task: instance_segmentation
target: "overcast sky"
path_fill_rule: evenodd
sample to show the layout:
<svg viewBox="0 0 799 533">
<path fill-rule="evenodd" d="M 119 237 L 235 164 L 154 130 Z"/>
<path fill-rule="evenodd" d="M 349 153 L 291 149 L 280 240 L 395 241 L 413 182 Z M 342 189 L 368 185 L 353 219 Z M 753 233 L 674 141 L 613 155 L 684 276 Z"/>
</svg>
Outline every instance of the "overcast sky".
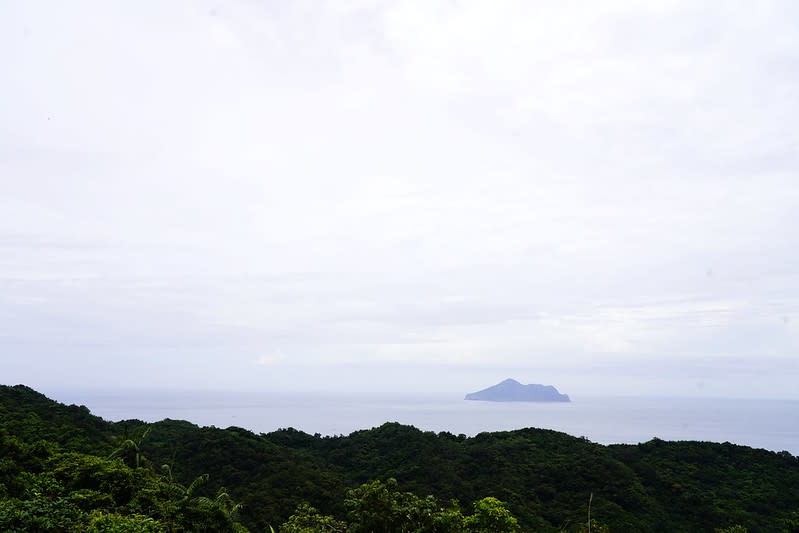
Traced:
<svg viewBox="0 0 799 533">
<path fill-rule="evenodd" d="M 7 1 L 0 2 L 0 381 L 42 387 L 152 387 L 260 390 L 475 391 L 506 377 L 555 385 L 568 394 L 655 394 L 799 397 L 799 2 L 787 1 L 379 1 Z"/>
</svg>

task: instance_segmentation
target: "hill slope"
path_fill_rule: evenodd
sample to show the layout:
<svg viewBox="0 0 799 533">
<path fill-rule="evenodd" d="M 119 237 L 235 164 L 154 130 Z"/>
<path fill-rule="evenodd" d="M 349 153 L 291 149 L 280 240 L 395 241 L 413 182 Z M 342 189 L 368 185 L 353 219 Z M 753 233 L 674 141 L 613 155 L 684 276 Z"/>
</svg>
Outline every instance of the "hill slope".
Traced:
<svg viewBox="0 0 799 533">
<path fill-rule="evenodd" d="M 303 500 L 328 513 L 343 517 L 346 490 L 369 480 L 395 478 L 404 489 L 422 495 L 430 494 L 442 501 L 470 502 L 488 495 L 504 500 L 525 530 L 552 531 L 570 529 L 583 521 L 589 494 L 594 493 L 592 515 L 618 532 L 651 531 L 707 531 L 737 523 L 747 526 L 750 532 L 786 531 L 799 506 L 799 459 L 787 453 L 776 453 L 729 444 L 651 441 L 640 445 L 603 446 L 558 432 L 530 428 L 507 432 L 483 433 L 471 438 L 444 433 L 432 433 L 393 423 L 339 437 L 317 437 L 290 428 L 259 435 L 240 428 L 202 428 L 188 422 L 167 420 L 153 424 L 140 444 L 142 453 L 152 465 L 171 464 L 174 476 L 186 485 L 201 474 L 211 474 L 207 490 L 212 495 L 221 485 L 246 506 L 242 521 L 255 532 L 285 520 Z M 28 443 L 43 438 L 57 443 L 63 448 L 102 454 L 111 451 L 118 436 L 143 434 L 145 423 L 138 421 L 107 422 L 90 414 L 86 408 L 59 404 L 26 387 L 0 386 L 0 428 Z"/>
</svg>

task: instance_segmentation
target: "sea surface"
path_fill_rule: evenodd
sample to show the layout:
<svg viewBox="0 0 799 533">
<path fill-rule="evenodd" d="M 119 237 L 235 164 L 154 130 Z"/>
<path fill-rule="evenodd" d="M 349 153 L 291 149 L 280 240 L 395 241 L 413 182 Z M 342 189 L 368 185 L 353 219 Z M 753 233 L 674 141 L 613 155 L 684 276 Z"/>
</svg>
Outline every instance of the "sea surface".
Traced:
<svg viewBox="0 0 799 533">
<path fill-rule="evenodd" d="M 138 419 L 146 421 L 158 421 L 166 418 L 187 420 L 199 425 L 221 427 L 238 426 L 259 433 L 290 427 L 312 434 L 345 435 L 357 430 L 372 428 L 386 422 L 398 422 L 429 431 L 471 435 L 486 431 L 510 430 L 528 427 L 553 429 L 604 444 L 645 442 L 655 437 L 665 440 L 690 440 L 728 442 L 777 451 L 787 451 L 799 457 L 799 400 L 766 400 L 642 397 L 573 397 L 571 403 L 499 403 L 462 400 L 462 396 L 444 395 L 418 397 L 279 394 L 275 393 L 221 393 L 130 391 L 81 393 L 53 391 L 50 396 L 58 401 L 86 406 L 95 414 L 109 420 Z"/>
</svg>

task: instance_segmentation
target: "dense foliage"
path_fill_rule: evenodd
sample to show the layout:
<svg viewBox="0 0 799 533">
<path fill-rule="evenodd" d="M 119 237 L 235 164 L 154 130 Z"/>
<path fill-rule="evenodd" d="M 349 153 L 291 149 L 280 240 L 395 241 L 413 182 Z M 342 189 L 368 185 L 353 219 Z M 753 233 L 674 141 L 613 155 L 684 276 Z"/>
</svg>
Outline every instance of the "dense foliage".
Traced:
<svg viewBox="0 0 799 533">
<path fill-rule="evenodd" d="M 0 531 L 95 531 L 134 532 L 201 531 L 303 532 L 324 531 L 370 532 L 441 531 L 587 531 L 586 514 L 591 495 L 592 531 L 799 532 L 799 459 L 786 452 L 776 453 L 730 444 L 652 441 L 639 445 L 602 446 L 557 432 L 535 429 L 480 434 L 474 437 L 427 432 L 393 423 L 339 437 L 312 436 L 289 428 L 260 436 L 241 428 L 201 428 L 187 422 L 168 420 L 152 424 L 134 420 L 110 423 L 90 414 L 87 408 L 59 404 L 24 386 L 0 387 Z"/>
</svg>

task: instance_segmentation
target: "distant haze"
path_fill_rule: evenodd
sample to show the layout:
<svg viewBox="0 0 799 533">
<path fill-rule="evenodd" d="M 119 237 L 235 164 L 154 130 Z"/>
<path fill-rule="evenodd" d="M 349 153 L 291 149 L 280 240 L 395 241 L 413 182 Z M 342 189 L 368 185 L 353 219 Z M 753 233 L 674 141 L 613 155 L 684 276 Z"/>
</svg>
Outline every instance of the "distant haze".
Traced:
<svg viewBox="0 0 799 533">
<path fill-rule="evenodd" d="M 471 392 L 505 379 L 554 385 L 577 401 L 581 394 L 671 394 L 683 396 L 799 397 L 799 2 L 699 2 L 685 0 L 584 2 L 478 1 L 230 1 L 36 2 L 0 2 L 0 381 L 45 389 L 125 387 L 188 389 Z"/>
</svg>

